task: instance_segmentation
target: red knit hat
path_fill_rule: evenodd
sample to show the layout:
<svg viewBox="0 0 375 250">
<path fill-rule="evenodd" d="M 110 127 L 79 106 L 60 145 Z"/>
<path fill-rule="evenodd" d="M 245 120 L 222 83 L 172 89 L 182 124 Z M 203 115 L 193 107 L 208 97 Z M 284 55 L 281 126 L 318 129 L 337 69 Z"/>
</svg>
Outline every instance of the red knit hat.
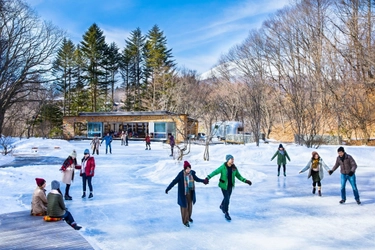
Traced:
<svg viewBox="0 0 375 250">
<path fill-rule="evenodd" d="M 184 169 L 189 168 L 187 167 L 191 168 L 191 166 L 189 162 L 188 161 L 184 161 L 184 166 L 183 164 Z"/>
<path fill-rule="evenodd" d="M 36 183 L 40 188 L 46 181 L 42 178 L 35 178 L 36 182 Z"/>
</svg>

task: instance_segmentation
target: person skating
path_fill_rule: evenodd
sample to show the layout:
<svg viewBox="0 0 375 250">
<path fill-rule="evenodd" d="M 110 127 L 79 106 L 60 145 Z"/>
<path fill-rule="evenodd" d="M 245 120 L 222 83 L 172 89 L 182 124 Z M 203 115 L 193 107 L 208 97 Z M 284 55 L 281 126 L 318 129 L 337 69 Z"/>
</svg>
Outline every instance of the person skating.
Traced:
<svg viewBox="0 0 375 250">
<path fill-rule="evenodd" d="M 312 157 L 304 168 L 299 171 L 300 174 L 304 172 L 309 169 L 308 178 L 312 177 L 312 187 L 313 185 L 312 193 L 315 194 L 316 192 L 316 184 L 318 187 L 318 195 L 321 196 L 321 180 L 322 182 L 324 176 L 324 172 L 323 167 L 327 172 L 329 171 L 329 167 L 325 164 L 323 160 L 316 151 L 312 151 Z"/>
<path fill-rule="evenodd" d="M 175 140 L 173 135 L 170 133 L 168 135 L 169 140 L 169 144 L 171 148 L 171 155 L 169 156 L 173 156 L 173 152 L 175 144 Z"/>
<path fill-rule="evenodd" d="M 95 165 L 95 161 L 94 157 L 90 156 L 90 151 L 86 148 L 84 152 L 84 156 L 82 159 L 80 174 L 82 178 L 83 188 L 83 193 L 82 198 L 86 198 L 86 183 L 88 184 L 90 192 L 88 198 L 93 198 L 93 194 L 92 177 L 94 177 Z"/>
<path fill-rule="evenodd" d="M 113 139 L 111 135 L 108 132 L 107 135 L 104 137 L 103 138 L 101 142 L 102 145 L 103 141 L 105 141 L 106 147 L 106 155 L 108 152 L 108 148 L 109 146 L 109 151 L 111 155 L 112 153 L 111 144 Z"/>
<path fill-rule="evenodd" d="M 151 150 L 151 145 L 150 147 L 151 143 L 151 139 L 149 135 L 150 134 L 146 134 L 145 140 L 146 144 L 146 149 L 144 150 Z"/>
<path fill-rule="evenodd" d="M 180 206 L 181 215 L 182 219 L 182 223 L 187 227 L 190 227 L 190 223 L 194 221 L 191 217 L 192 213 L 193 205 L 196 201 L 195 189 L 195 185 L 194 181 L 203 183 L 208 185 L 208 180 L 201 179 L 196 176 L 196 172 L 193 170 L 191 170 L 191 166 L 188 161 L 184 161 L 183 170 L 179 172 L 175 178 L 169 185 L 164 192 L 168 195 L 168 191 L 177 184 L 178 184 L 177 198 L 177 202 Z"/>
<path fill-rule="evenodd" d="M 76 152 L 74 149 L 73 151 L 67 158 L 64 162 L 60 170 L 63 174 L 62 178 L 62 182 L 66 184 L 65 190 L 65 194 L 64 196 L 65 200 L 72 200 L 72 198 L 69 194 L 71 184 L 74 179 L 74 173 L 75 167 L 77 164 L 76 156 Z"/>
<path fill-rule="evenodd" d="M 336 160 L 336 162 L 331 171 L 330 169 L 329 172 L 330 176 L 340 165 L 341 179 L 341 200 L 338 202 L 343 205 L 346 201 L 346 184 L 347 180 L 351 184 L 355 200 L 359 206 L 361 203 L 359 194 L 356 183 L 356 177 L 355 173 L 357 168 L 357 164 L 352 156 L 346 153 L 343 147 L 339 147 L 337 151 L 338 152 L 338 156 Z"/>
<path fill-rule="evenodd" d="M 281 164 L 283 167 L 283 173 L 285 177 L 286 175 L 286 160 L 287 158 L 290 162 L 290 158 L 287 152 L 281 143 L 280 145 L 279 143 L 279 147 L 278 149 L 271 159 L 271 162 L 277 155 L 278 172 L 278 176 L 280 176 L 280 172 Z"/>
<path fill-rule="evenodd" d="M 47 197 L 48 204 L 47 209 L 47 215 L 53 218 L 63 218 L 66 222 L 68 224 L 76 230 L 80 230 L 82 226 L 78 226 L 70 212 L 67 209 L 64 203 L 60 189 L 60 185 L 58 181 L 55 180 L 51 182 L 51 190 Z"/>
<path fill-rule="evenodd" d="M 92 150 L 92 155 L 96 154 L 94 153 L 96 152 L 98 156 L 99 154 L 99 150 L 100 144 L 101 146 L 100 140 L 97 135 L 95 135 L 90 144 L 91 144 L 91 147 L 93 151 Z"/>
<path fill-rule="evenodd" d="M 220 174 L 220 177 L 218 185 L 221 189 L 223 195 L 223 199 L 220 205 L 220 208 L 225 215 L 225 217 L 228 221 L 232 219 L 229 214 L 229 207 L 230 199 L 232 191 L 235 186 L 235 178 L 249 185 L 252 185 L 252 182 L 241 176 L 240 172 L 234 163 L 234 157 L 228 153 L 225 158 L 226 162 L 225 162 L 218 168 L 208 175 L 206 178 L 207 181 L 216 175 Z"/>
<path fill-rule="evenodd" d="M 47 200 L 45 186 L 46 188 L 46 181 L 42 178 L 35 178 L 37 186 L 33 193 L 31 207 L 31 215 L 38 216 L 46 215 L 47 213 L 47 208 L 48 202 Z"/>
</svg>

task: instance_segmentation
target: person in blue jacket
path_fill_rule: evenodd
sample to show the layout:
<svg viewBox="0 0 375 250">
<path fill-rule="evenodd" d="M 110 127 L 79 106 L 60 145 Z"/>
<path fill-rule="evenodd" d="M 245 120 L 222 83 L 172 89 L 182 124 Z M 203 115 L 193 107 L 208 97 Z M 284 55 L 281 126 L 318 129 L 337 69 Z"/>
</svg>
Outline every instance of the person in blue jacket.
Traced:
<svg viewBox="0 0 375 250">
<path fill-rule="evenodd" d="M 108 146 L 109 148 L 110 154 L 112 154 L 111 145 L 112 140 L 112 136 L 108 133 L 107 134 L 105 137 L 104 136 L 101 142 L 101 146 L 104 140 L 106 144 L 106 155 L 108 152 Z"/>
<path fill-rule="evenodd" d="M 196 201 L 195 189 L 195 185 L 194 181 L 201 182 L 208 185 L 208 180 L 201 179 L 196 176 L 196 172 L 193 170 L 191 170 L 191 166 L 188 161 L 184 161 L 183 171 L 182 169 L 179 173 L 166 189 L 165 191 L 166 195 L 170 189 L 178 183 L 178 188 L 177 201 L 180 206 L 182 221 L 186 227 L 190 227 L 189 222 L 193 222 L 191 217 L 192 213 L 192 208 Z"/>
</svg>

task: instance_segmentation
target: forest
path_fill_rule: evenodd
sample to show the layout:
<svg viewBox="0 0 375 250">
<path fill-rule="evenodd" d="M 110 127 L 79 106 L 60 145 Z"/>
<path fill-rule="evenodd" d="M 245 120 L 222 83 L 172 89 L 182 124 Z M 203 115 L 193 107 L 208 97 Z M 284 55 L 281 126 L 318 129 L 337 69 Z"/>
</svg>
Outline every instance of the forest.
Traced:
<svg viewBox="0 0 375 250">
<path fill-rule="evenodd" d="M 374 133 L 375 54 L 374 35 L 374 0 L 302 0 L 294 1 L 267 18 L 258 29 L 250 30 L 246 39 L 218 57 L 217 62 L 210 71 L 200 75 L 193 69 L 181 68 L 173 58 L 173 53 L 161 28 L 156 24 L 145 32 L 136 27 L 128 37 L 124 37 L 126 44 L 124 48 L 119 48 L 117 44 L 106 42 L 104 33 L 96 23 L 92 24 L 82 36 L 82 40 L 75 45 L 61 28 L 40 19 L 26 3 L 20 0 L 0 0 L 0 135 L 5 136 L 24 136 L 59 137 L 61 133 L 62 116 L 75 116 L 80 112 L 152 111 L 165 110 L 175 113 L 188 114 L 199 121 L 201 131 L 210 134 L 212 125 L 218 121 L 241 121 L 244 125 L 244 131 L 254 135 L 259 144 L 260 134 L 285 141 L 292 141 L 313 148 L 322 144 L 316 138 L 325 135 L 335 136 L 349 143 L 371 144 Z"/>
</svg>

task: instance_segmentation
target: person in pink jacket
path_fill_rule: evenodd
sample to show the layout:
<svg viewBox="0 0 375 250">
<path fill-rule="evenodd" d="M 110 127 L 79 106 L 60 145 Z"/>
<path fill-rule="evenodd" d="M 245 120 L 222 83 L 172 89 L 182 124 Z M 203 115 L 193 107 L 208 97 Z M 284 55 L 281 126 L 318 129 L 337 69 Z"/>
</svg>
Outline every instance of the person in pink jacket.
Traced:
<svg viewBox="0 0 375 250">
<path fill-rule="evenodd" d="M 90 152 L 89 149 L 85 149 L 84 153 L 84 157 L 82 159 L 80 174 L 82 178 L 83 184 L 83 193 L 82 198 L 86 198 L 86 183 L 88 184 L 90 192 L 88 198 L 93 198 L 93 196 L 92 177 L 94 176 L 95 166 L 95 161 L 94 157 L 90 156 Z"/>
</svg>

